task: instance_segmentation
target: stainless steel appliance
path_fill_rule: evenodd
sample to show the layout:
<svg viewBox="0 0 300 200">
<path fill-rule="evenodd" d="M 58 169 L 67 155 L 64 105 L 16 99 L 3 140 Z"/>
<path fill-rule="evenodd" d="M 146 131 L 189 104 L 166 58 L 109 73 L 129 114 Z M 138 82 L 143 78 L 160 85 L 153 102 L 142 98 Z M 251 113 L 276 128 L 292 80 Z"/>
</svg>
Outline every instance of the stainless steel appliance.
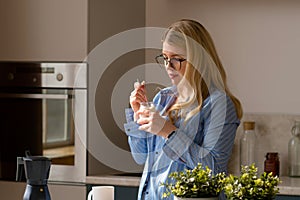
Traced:
<svg viewBox="0 0 300 200">
<path fill-rule="evenodd" d="M 52 179 L 57 180 L 70 180 L 73 178 L 80 179 L 76 174 L 78 170 L 82 170 L 80 177 L 85 176 L 85 157 L 82 152 L 85 148 L 86 125 L 87 69 L 87 63 L 30 62 L 0 62 L 0 170 L 0 179 L 12 180 L 15 178 L 16 166 L 16 157 L 22 156 L 27 149 L 34 155 L 43 155 L 51 158 L 53 166 L 51 170 Z M 84 162 L 84 165 L 78 162 Z"/>
</svg>

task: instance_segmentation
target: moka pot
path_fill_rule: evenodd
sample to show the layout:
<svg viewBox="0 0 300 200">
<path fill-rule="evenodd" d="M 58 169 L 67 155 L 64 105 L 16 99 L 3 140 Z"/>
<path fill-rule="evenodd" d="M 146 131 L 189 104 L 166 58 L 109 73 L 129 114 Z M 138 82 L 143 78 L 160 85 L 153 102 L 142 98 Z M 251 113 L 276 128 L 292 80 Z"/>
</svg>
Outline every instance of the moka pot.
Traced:
<svg viewBox="0 0 300 200">
<path fill-rule="evenodd" d="M 40 156 L 28 156 L 24 157 L 19 157 L 18 160 L 17 179 L 22 177 L 20 175 L 22 169 L 22 165 L 24 166 L 26 181 L 27 183 L 25 191 L 23 198 L 23 200 L 51 200 L 50 194 L 47 186 L 50 169 L 51 164 L 51 160 L 49 158 Z"/>
</svg>

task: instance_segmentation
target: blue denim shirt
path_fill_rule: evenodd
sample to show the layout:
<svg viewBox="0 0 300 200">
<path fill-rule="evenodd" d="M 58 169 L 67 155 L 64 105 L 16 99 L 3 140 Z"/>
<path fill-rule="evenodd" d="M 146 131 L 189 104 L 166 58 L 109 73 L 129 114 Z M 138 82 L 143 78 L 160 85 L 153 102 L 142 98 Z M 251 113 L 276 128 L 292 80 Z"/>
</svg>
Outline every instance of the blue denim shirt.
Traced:
<svg viewBox="0 0 300 200">
<path fill-rule="evenodd" d="M 144 169 L 140 184 L 139 190 L 138 199 L 153 200 L 161 199 L 165 189 L 161 184 L 167 181 L 171 182 L 168 177 L 171 172 L 194 168 L 199 163 L 212 169 L 213 173 L 223 172 L 227 172 L 227 167 L 228 161 L 231 155 L 237 128 L 240 122 L 236 114 L 236 110 L 234 105 L 230 98 L 222 91 L 216 90 L 204 101 L 200 112 L 195 115 L 186 122 L 179 118 L 174 124 L 178 128 L 172 136 L 168 139 L 158 136 L 152 134 L 138 129 L 139 125 L 133 121 L 133 112 L 130 108 L 125 110 L 127 122 L 124 125 L 133 158 L 139 164 L 144 165 Z M 162 90 L 157 94 L 153 100 L 157 110 L 162 114 L 173 104 L 176 98 L 176 87 L 170 87 Z M 224 199 L 223 193 L 219 199 Z M 168 200 L 175 198 L 171 195 Z"/>
</svg>

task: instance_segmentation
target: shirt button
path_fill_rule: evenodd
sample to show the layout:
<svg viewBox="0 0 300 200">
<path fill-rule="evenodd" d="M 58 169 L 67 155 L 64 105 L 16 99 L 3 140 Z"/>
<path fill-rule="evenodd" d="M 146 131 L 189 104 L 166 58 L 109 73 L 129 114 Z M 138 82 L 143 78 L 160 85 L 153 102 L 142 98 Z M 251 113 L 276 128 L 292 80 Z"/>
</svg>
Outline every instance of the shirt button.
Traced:
<svg viewBox="0 0 300 200">
<path fill-rule="evenodd" d="M 127 129 L 127 131 L 130 131 L 132 129 Z"/>
<path fill-rule="evenodd" d="M 158 152 L 155 153 L 158 154 Z"/>
</svg>

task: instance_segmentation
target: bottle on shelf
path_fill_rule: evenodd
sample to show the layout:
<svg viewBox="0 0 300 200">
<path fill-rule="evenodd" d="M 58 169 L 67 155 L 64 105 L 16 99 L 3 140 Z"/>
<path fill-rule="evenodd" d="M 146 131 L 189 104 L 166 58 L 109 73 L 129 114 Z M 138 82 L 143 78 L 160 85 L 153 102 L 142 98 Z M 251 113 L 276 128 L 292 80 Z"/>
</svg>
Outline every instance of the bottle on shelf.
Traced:
<svg viewBox="0 0 300 200">
<path fill-rule="evenodd" d="M 241 139 L 240 140 L 240 166 L 248 166 L 254 163 L 255 163 L 255 143 L 256 139 L 255 130 L 255 122 L 253 121 L 245 121 L 243 124 L 244 133 Z"/>
<path fill-rule="evenodd" d="M 293 136 L 290 140 L 288 144 L 288 168 L 289 176 L 294 177 L 299 177 L 300 175 L 300 121 L 295 121 L 293 126 L 291 130 Z"/>
<path fill-rule="evenodd" d="M 266 154 L 266 158 L 264 164 L 264 170 L 267 174 L 268 173 L 272 172 L 272 175 L 275 176 L 279 176 L 280 166 L 279 158 L 278 153 L 278 152 L 269 152 Z"/>
</svg>

